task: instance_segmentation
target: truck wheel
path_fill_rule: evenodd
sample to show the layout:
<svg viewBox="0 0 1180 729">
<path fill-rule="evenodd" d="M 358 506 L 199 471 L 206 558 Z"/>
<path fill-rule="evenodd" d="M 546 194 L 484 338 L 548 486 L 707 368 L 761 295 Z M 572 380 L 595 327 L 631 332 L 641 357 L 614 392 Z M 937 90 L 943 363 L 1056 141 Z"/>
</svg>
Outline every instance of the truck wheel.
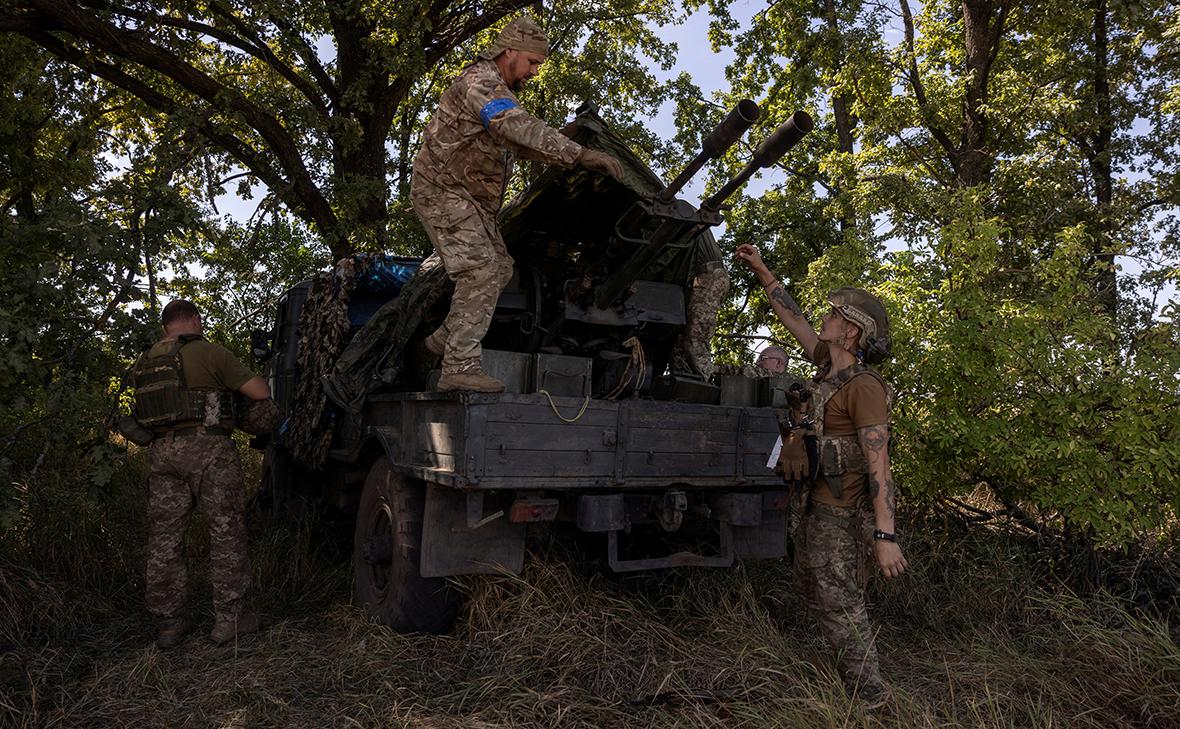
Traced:
<svg viewBox="0 0 1180 729">
<path fill-rule="evenodd" d="M 401 633 L 422 632 L 441 634 L 449 631 L 455 622 L 460 594 L 443 578 L 425 578 L 420 575 L 419 565 L 426 486 L 422 481 L 405 477 L 393 471 L 387 459 L 382 457 L 371 468 L 366 479 L 357 514 L 353 558 L 355 600 L 364 607 L 372 622 L 386 625 Z"/>
</svg>

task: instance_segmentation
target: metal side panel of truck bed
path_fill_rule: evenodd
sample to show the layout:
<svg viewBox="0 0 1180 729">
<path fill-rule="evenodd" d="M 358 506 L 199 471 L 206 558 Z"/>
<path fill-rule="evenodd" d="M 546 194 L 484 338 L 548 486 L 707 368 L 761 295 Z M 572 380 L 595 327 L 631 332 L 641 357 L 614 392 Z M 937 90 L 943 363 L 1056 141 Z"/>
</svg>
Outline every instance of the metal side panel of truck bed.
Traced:
<svg viewBox="0 0 1180 729">
<path fill-rule="evenodd" d="M 674 484 L 696 489 L 781 489 L 782 481 L 765 465 L 779 432 L 771 409 L 640 400 L 606 401 L 518 394 L 403 393 L 370 397 L 363 420 L 368 434 L 381 442 L 393 468 L 425 481 L 466 490 L 529 490 L 662 489 Z"/>
</svg>

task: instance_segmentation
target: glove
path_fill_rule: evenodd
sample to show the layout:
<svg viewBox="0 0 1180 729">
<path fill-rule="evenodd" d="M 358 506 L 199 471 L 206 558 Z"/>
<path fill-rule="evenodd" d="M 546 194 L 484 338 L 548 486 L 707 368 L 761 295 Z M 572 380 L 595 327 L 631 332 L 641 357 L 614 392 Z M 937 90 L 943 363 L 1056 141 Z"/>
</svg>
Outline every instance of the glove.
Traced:
<svg viewBox="0 0 1180 729">
<path fill-rule="evenodd" d="M 784 480 L 789 481 L 800 481 L 806 479 L 809 475 L 809 462 L 803 432 L 799 430 L 792 430 L 783 440 L 783 444 L 780 451 L 778 467 Z"/>
<path fill-rule="evenodd" d="M 577 160 L 579 165 L 588 169 L 613 178 L 617 181 L 622 181 L 624 174 L 622 166 L 618 160 L 612 156 L 589 148 L 583 148 Z"/>
</svg>

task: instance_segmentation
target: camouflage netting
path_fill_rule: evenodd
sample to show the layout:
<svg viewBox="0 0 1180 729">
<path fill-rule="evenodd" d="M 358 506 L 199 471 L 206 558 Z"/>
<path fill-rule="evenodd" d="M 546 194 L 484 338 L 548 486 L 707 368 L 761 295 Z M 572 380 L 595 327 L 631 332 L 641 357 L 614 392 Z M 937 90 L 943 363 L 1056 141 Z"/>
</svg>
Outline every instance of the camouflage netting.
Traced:
<svg viewBox="0 0 1180 729">
<path fill-rule="evenodd" d="M 289 420 L 288 446 L 296 459 L 309 468 L 317 469 L 323 465 L 332 438 L 331 415 L 327 410 L 327 398 L 320 379 L 330 371 L 349 331 L 348 305 L 350 296 L 355 285 L 358 263 L 356 259 L 348 258 L 340 260 L 332 271 L 317 274 L 313 280 L 313 286 L 301 310 L 299 325 L 300 336 L 298 345 L 296 394 Z M 364 266 L 365 259 L 361 259 L 360 267 Z"/>
<path fill-rule="evenodd" d="M 398 296 L 381 307 L 356 334 L 335 362 L 335 367 L 323 379 L 323 388 L 335 403 L 349 414 L 358 415 L 367 395 L 381 386 L 394 383 L 403 371 L 405 359 L 401 356 L 409 340 L 425 315 L 442 295 L 450 293 L 451 285 L 444 268 L 435 259 L 428 259 L 402 289 Z"/>
</svg>

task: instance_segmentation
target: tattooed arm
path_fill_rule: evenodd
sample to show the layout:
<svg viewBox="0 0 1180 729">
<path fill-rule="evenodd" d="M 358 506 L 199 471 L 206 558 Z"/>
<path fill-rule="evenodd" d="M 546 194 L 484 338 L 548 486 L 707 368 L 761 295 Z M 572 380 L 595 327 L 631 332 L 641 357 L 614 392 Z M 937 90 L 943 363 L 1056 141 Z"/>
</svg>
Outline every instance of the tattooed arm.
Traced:
<svg viewBox="0 0 1180 729">
<path fill-rule="evenodd" d="M 781 283 L 776 279 L 763 262 L 756 248 L 748 244 L 742 244 L 736 250 L 736 257 L 753 271 L 766 291 L 769 302 L 781 321 L 799 343 L 808 358 L 812 358 L 817 340 L 817 335 L 800 308 Z"/>
<path fill-rule="evenodd" d="M 887 425 L 875 425 L 858 429 L 859 441 L 868 464 L 869 489 L 872 500 L 876 529 L 889 533 L 895 533 L 896 489 L 891 474 L 888 449 L 889 430 Z M 874 551 L 879 567 L 884 575 L 891 578 L 899 576 L 906 568 L 907 562 L 898 544 L 885 540 L 874 540 Z"/>
</svg>

